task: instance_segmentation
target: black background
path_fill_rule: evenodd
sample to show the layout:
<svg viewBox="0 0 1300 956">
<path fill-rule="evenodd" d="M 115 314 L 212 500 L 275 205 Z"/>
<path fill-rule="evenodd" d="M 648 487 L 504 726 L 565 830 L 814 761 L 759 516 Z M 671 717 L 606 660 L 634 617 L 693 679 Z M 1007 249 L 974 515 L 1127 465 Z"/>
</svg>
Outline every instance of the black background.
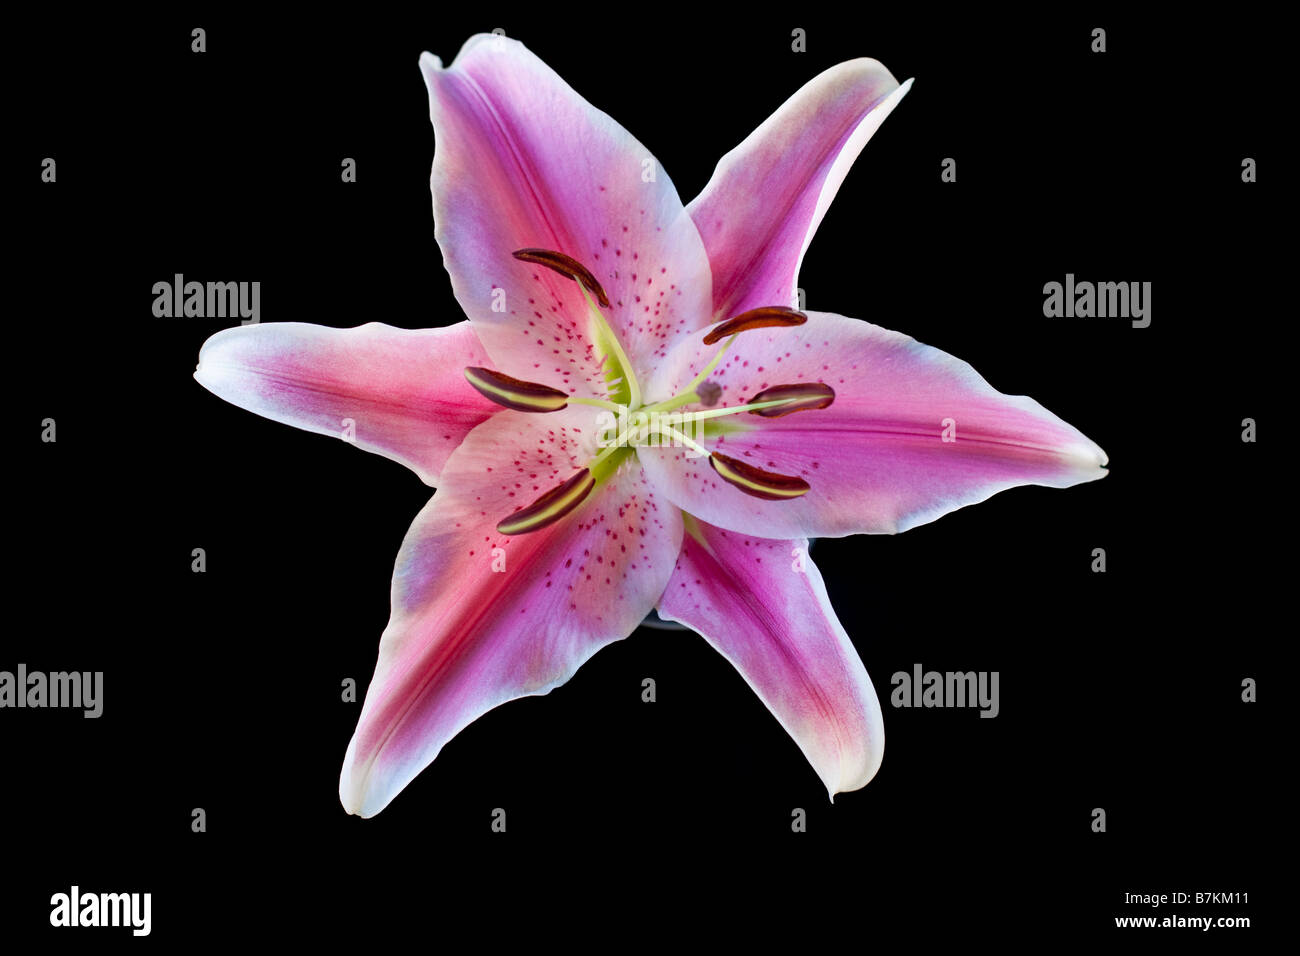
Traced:
<svg viewBox="0 0 1300 956">
<path fill-rule="evenodd" d="M 69 889 L 153 892 L 153 940 L 413 938 L 422 946 L 485 945 L 513 932 L 561 943 L 608 919 L 608 947 L 790 930 L 808 947 L 862 948 L 898 939 L 1137 938 L 1197 931 L 1115 930 L 1125 892 L 1244 891 L 1251 904 L 1196 912 L 1252 916 L 1251 931 L 1211 930 L 1220 945 L 1246 945 L 1264 933 L 1281 781 L 1279 627 L 1265 609 L 1278 581 L 1279 495 L 1269 480 L 1283 429 L 1273 393 L 1282 374 L 1280 211 L 1274 129 L 1283 122 L 1273 24 L 1141 21 L 1118 13 L 953 16 L 927 8 L 887 21 L 870 10 L 706 13 L 632 4 L 598 8 L 440 9 L 400 16 L 367 7 L 282 20 L 202 11 L 98 22 L 47 17 L 11 25 L 7 181 L 12 198 L 7 426 L 13 563 L 0 669 L 105 671 L 104 717 L 52 710 L 0 711 L 7 882 L 0 903 L 5 939 L 122 943 L 127 930 L 50 930 L 49 895 Z M 426 48 L 449 62 L 469 35 L 500 26 L 653 149 L 686 201 L 705 184 L 717 159 L 820 70 L 868 54 L 916 85 L 858 159 L 809 250 L 800 279 L 809 308 L 854 314 L 964 357 L 1003 392 L 1032 395 L 1108 451 L 1111 475 L 1075 489 L 1018 488 L 904 534 L 819 541 L 812 556 L 885 704 L 888 753 L 874 782 L 831 803 L 804 757 L 731 667 L 694 634 L 643 631 L 600 652 L 561 690 L 498 708 L 470 726 L 376 819 L 347 817 L 337 799 L 338 772 L 361 705 L 340 702 L 342 678 L 367 685 L 387 613 L 391 560 L 429 490 L 401 466 L 225 405 L 191 379 L 200 344 L 227 321 L 153 318 L 151 285 L 173 276 L 262 282 L 262 320 L 428 327 L 461 319 L 433 237 L 428 178 L 434 143 L 417 57 Z M 1001 715 L 889 707 L 890 674 L 924 667 L 1001 672 Z M 1152 324 L 1043 318 L 1042 285 L 1070 272 L 1082 279 L 1152 282 Z M 1239 440 L 1243 417 L 1260 421 L 1259 444 Z M 1242 678 L 1259 679 L 1260 703 L 1240 701 Z M 340 183 L 342 157 L 358 160 L 358 183 Z M 1108 52 L 1090 53 L 1092 27 L 1108 29 Z M 58 160 L 57 184 L 38 181 L 43 157 Z M 1241 183 L 1245 156 L 1259 160 L 1260 183 Z M 507 808 L 508 833 L 490 832 L 492 808 Z M 58 443 L 38 441 L 44 417 L 57 419 Z M 956 157 L 958 182 L 940 183 L 942 158 Z M 190 52 L 192 27 L 206 28 L 208 52 Z M 793 807 L 807 809 L 808 833 L 791 833 Z M 206 548 L 208 572 L 190 572 L 192 548 Z M 208 832 L 190 832 L 193 807 L 207 810 Z M 1092 808 L 1106 808 L 1108 832 L 1091 832 Z M 791 52 L 792 28 L 806 29 L 808 53 Z M 1090 572 L 1094 547 L 1107 549 L 1107 573 Z M 640 701 L 645 676 L 657 679 L 658 702 Z"/>
</svg>

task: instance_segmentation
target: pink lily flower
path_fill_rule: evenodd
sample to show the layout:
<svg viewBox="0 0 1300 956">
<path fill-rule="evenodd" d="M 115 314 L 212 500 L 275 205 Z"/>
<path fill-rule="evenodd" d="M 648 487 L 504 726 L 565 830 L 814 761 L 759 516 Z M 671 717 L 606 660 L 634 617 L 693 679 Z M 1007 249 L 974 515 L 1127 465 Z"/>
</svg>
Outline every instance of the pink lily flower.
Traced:
<svg viewBox="0 0 1300 956">
<path fill-rule="evenodd" d="M 1001 395 L 964 362 L 902 334 L 842 315 L 794 310 L 801 259 L 852 161 L 909 89 L 873 59 L 847 61 L 814 78 L 720 162 L 705 190 L 687 207 L 648 150 L 517 41 L 485 34 L 470 39 L 449 69 L 427 52 L 421 59 L 436 137 L 432 187 L 436 235 L 455 295 L 470 320 L 445 328 L 409 331 L 373 323 L 346 331 L 292 322 L 222 330 L 204 344 L 195 378 L 218 397 L 275 420 L 337 437 L 353 422 L 355 444 L 405 464 L 437 492 L 415 519 L 396 558 L 390 622 L 339 783 L 343 807 L 366 818 L 380 812 L 467 724 L 506 701 L 555 689 L 602 646 L 630 635 L 652 609 L 695 630 L 732 663 L 799 746 L 831 794 L 863 788 L 880 766 L 884 741 L 881 709 L 874 688 L 806 552 L 809 537 L 900 532 L 1019 484 L 1066 487 L 1103 477 L 1107 457 L 1095 443 L 1027 397 Z M 699 413 L 692 433 L 669 418 L 638 429 L 607 425 L 617 410 Z"/>
</svg>

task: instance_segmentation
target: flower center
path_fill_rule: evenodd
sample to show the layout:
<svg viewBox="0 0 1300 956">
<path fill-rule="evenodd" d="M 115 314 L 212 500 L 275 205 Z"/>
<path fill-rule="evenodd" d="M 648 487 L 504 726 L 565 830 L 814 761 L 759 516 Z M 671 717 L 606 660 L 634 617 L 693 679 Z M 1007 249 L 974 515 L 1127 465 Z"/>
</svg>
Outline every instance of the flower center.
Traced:
<svg viewBox="0 0 1300 956">
<path fill-rule="evenodd" d="M 602 440 L 602 451 L 564 482 L 502 520 L 496 530 L 510 536 L 542 529 L 573 511 L 639 447 L 685 446 L 694 455 L 708 455 L 712 469 L 725 481 L 746 494 L 767 500 L 788 500 L 805 494 L 811 487 L 802 478 L 770 472 L 709 449 L 686 432 L 698 432 L 699 423 L 743 413 L 769 418 L 828 407 L 835 399 L 833 388 L 821 382 L 795 383 L 766 388 L 741 405 L 716 407 L 722 388 L 708 379 L 738 335 L 750 329 L 798 326 L 808 321 L 804 313 L 776 306 L 753 309 L 717 324 L 703 336 L 704 345 L 723 344 L 698 375 L 678 394 L 662 402 L 643 406 L 641 389 L 629 358 L 601 309 L 609 307 L 609 300 L 598 280 L 584 265 L 564 253 L 532 248 L 515 251 L 514 258 L 549 268 L 577 282 L 588 307 L 588 334 L 605 370 L 607 398 L 578 397 L 544 384 L 524 381 L 486 368 L 472 367 L 465 369 L 466 380 L 486 398 L 511 410 L 533 413 L 555 412 L 575 403 L 602 408 L 607 438 Z M 692 403 L 704 406 L 703 410 L 679 412 Z"/>
</svg>

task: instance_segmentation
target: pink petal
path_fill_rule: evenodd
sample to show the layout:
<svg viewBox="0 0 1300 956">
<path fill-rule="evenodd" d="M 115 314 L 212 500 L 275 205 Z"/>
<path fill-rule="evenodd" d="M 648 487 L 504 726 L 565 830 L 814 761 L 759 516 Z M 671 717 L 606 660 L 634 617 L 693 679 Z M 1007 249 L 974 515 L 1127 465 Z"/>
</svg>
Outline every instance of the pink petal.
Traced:
<svg viewBox="0 0 1300 956">
<path fill-rule="evenodd" d="M 634 463 L 596 488 L 585 502 L 562 520 L 532 533 L 507 537 L 494 530 L 500 520 L 565 480 L 586 463 L 595 448 L 590 409 L 570 409 L 542 416 L 505 412 L 476 428 L 446 464 L 442 487 L 414 521 L 397 558 L 392 586 L 392 616 L 380 642 L 378 663 L 340 778 L 340 796 L 347 811 L 369 817 L 379 812 L 469 723 L 506 700 L 546 693 L 563 683 L 600 647 L 631 634 L 663 592 L 679 549 L 682 530 L 680 513 L 655 495 Z"/>
<path fill-rule="evenodd" d="M 658 607 L 661 616 L 684 623 L 695 630 L 731 662 L 794 739 L 825 784 L 829 794 L 862 788 L 874 776 L 882 760 L 884 741 L 882 713 L 875 690 L 857 652 L 831 608 L 820 572 L 807 556 L 807 539 L 777 540 L 748 537 L 696 522 L 690 524 L 677 565 Z"/>
<path fill-rule="evenodd" d="M 910 88 L 911 80 L 902 85 L 875 59 L 859 59 L 839 64 L 811 80 L 742 143 L 723 157 L 702 193 L 687 206 L 707 247 L 713 278 L 714 319 L 721 320 L 753 308 L 773 305 L 796 307 L 797 274 L 805 252 L 830 203 L 863 146 Z"/>
<path fill-rule="evenodd" d="M 739 532 L 770 537 L 830 536 L 903 531 L 1017 485 L 1034 484 L 1063 488 L 1105 476 L 1106 455 L 1095 443 L 1028 397 L 1003 395 L 990 386 L 970 365 L 910 337 L 844 316 L 812 312 L 802 327 L 752 330 L 739 335 L 711 379 L 722 386 L 721 404 L 739 405 L 766 387 L 798 382 L 825 382 L 836 391 L 832 406 L 771 419 L 745 414 L 723 419 L 741 429 L 703 442 L 707 447 L 765 470 L 803 478 L 812 489 L 797 499 L 772 502 L 752 497 L 722 482 L 704 457 L 687 457 L 682 449 L 639 449 L 639 458 L 657 488 L 682 509 L 706 521 Z M 695 336 L 662 365 L 647 392 L 656 398 L 677 393 L 716 350 Z M 945 420 L 953 421 L 955 441 L 944 441 Z"/>
<path fill-rule="evenodd" d="M 606 114 L 591 106 L 520 42 L 500 36 L 479 35 L 468 41 L 449 69 L 427 52 L 420 60 L 429 91 L 436 142 L 432 178 L 436 235 L 457 299 L 473 322 L 497 369 L 524 380 L 542 382 L 581 395 L 604 395 L 604 373 L 589 342 L 586 304 L 576 283 L 540 266 L 515 261 L 512 251 L 540 247 L 569 255 L 592 271 L 612 301 L 605 314 L 636 368 L 648 368 L 677 335 L 708 323 L 711 290 L 708 263 L 702 242 L 671 181 L 649 151 Z M 504 311 L 494 311 L 494 290 L 505 292 Z"/>
<path fill-rule="evenodd" d="M 464 379 L 463 368 L 488 361 L 467 321 L 447 328 L 413 331 L 372 323 L 346 330 L 301 323 L 268 323 L 228 328 L 210 337 L 202 348 L 195 378 L 220 398 L 278 422 L 343 439 L 351 419 L 351 439 L 358 446 L 409 466 L 427 484 L 434 485 L 447 458 L 471 429 L 501 409 L 478 394 Z"/>
</svg>

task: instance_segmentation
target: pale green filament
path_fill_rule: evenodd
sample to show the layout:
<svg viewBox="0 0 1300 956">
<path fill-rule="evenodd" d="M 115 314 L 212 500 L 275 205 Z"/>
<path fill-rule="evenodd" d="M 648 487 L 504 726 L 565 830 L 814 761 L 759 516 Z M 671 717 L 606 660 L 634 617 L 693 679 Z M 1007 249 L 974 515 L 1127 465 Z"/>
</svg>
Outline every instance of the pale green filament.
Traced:
<svg viewBox="0 0 1300 956">
<path fill-rule="evenodd" d="M 623 407 L 614 402 L 596 398 L 576 397 L 569 397 L 567 400 L 569 404 L 577 404 L 588 405 L 602 408 L 617 414 L 621 411 Z"/>
<path fill-rule="evenodd" d="M 708 456 L 712 453 L 708 449 L 692 439 L 680 431 L 667 425 L 659 424 L 657 430 L 660 435 L 680 442 L 703 456 Z"/>
<path fill-rule="evenodd" d="M 626 445 L 628 435 L 637 429 L 639 425 L 633 424 L 626 429 L 619 435 L 602 451 L 588 464 L 588 468 L 594 468 L 600 464 L 619 448 L 630 447 Z"/>
<path fill-rule="evenodd" d="M 723 407 L 696 412 L 687 413 L 693 420 L 700 420 L 717 418 L 770 407 L 787 404 L 800 399 L 792 398 L 788 399 L 780 399 L 737 406 Z M 642 411 L 651 412 L 663 411 L 657 406 L 650 406 Z"/>
</svg>

